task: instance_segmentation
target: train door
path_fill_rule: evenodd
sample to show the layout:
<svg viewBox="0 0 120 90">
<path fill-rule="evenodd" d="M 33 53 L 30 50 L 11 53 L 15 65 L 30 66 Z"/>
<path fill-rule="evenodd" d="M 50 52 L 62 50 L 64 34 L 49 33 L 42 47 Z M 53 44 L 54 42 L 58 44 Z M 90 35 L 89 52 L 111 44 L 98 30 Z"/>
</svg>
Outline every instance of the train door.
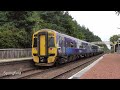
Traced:
<svg viewBox="0 0 120 90">
<path fill-rule="evenodd" d="M 61 48 L 61 53 L 60 51 L 61 55 L 63 55 L 65 54 L 65 50 L 64 41 L 64 37 L 61 37 L 60 35 L 59 40 L 59 44 Z"/>
<path fill-rule="evenodd" d="M 44 57 L 48 55 L 48 48 L 47 50 L 48 46 L 47 44 L 48 38 L 48 33 L 46 32 L 40 32 L 38 35 L 38 39 L 39 37 L 38 42 L 38 56 L 44 56 Z"/>
<path fill-rule="evenodd" d="M 45 35 L 40 35 L 40 43 L 41 41 L 40 46 L 40 55 L 45 56 L 46 54 L 45 50 L 46 52 L 46 46 L 45 48 L 46 43 L 45 39 Z"/>
</svg>

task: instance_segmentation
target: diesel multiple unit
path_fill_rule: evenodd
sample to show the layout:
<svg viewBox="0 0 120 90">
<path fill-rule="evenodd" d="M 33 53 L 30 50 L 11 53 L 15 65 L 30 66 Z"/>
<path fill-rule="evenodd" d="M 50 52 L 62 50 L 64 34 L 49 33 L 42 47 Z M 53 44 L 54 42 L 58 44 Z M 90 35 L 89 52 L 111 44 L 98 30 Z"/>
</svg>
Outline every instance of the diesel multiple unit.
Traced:
<svg viewBox="0 0 120 90">
<path fill-rule="evenodd" d="M 33 34 L 32 41 L 32 53 L 33 59 L 36 65 L 43 66 L 53 66 L 55 64 L 59 64 L 68 62 L 78 59 L 76 58 L 84 57 L 88 57 L 96 55 L 103 53 L 103 51 L 101 47 L 97 45 L 75 38 L 65 34 L 60 33 L 54 30 L 48 29 L 42 29 L 38 31 Z"/>
</svg>

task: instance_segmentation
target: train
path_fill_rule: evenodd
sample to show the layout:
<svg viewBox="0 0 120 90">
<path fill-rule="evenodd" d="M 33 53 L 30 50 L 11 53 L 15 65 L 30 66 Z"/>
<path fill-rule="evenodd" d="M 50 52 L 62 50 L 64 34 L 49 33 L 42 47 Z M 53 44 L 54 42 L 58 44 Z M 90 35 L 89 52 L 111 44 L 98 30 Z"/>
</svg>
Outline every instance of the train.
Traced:
<svg viewBox="0 0 120 90">
<path fill-rule="evenodd" d="M 34 61 L 35 65 L 40 66 L 52 66 L 65 63 L 76 60 L 79 58 L 84 57 L 90 57 L 95 55 L 102 54 L 104 52 L 102 48 L 100 46 L 87 42 L 83 40 L 81 40 L 77 38 L 64 34 L 51 29 L 42 29 L 40 30 L 39 30 L 34 33 L 33 32 L 32 41 L 32 51 L 33 63 Z"/>
</svg>

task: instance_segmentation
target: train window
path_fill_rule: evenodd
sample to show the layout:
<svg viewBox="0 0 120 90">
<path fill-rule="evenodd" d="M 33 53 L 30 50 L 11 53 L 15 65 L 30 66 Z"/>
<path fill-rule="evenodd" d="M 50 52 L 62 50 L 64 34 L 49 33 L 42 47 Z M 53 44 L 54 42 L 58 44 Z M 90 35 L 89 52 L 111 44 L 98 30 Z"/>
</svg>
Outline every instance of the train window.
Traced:
<svg viewBox="0 0 120 90">
<path fill-rule="evenodd" d="M 76 44 L 72 42 L 68 42 L 67 40 L 66 45 L 66 47 L 76 47 Z"/>
<path fill-rule="evenodd" d="M 66 45 L 66 47 L 70 47 L 70 44 L 67 40 Z"/>
<path fill-rule="evenodd" d="M 71 42 L 70 45 L 70 47 L 74 47 L 73 42 Z"/>
<path fill-rule="evenodd" d="M 75 49 L 77 46 L 77 44 L 75 42 L 74 45 Z"/>
<path fill-rule="evenodd" d="M 37 38 L 34 38 L 34 42 L 33 47 L 37 47 Z"/>
<path fill-rule="evenodd" d="M 59 36 L 59 45 L 62 46 L 63 46 L 63 41 L 61 36 Z"/>
<path fill-rule="evenodd" d="M 87 43 L 82 43 L 83 48 L 85 48 L 89 45 Z"/>
<path fill-rule="evenodd" d="M 56 42 L 58 46 L 59 44 L 59 36 L 57 34 Z"/>
<path fill-rule="evenodd" d="M 50 37 L 48 41 L 48 46 L 51 47 L 55 47 L 54 41 L 54 37 Z"/>
<path fill-rule="evenodd" d="M 69 42 L 66 42 L 66 47 L 69 47 Z"/>
<path fill-rule="evenodd" d="M 81 46 L 80 44 L 79 48 L 83 48 L 82 44 Z"/>
<path fill-rule="evenodd" d="M 99 47 L 95 46 L 92 46 L 92 49 L 97 49 Z"/>
</svg>

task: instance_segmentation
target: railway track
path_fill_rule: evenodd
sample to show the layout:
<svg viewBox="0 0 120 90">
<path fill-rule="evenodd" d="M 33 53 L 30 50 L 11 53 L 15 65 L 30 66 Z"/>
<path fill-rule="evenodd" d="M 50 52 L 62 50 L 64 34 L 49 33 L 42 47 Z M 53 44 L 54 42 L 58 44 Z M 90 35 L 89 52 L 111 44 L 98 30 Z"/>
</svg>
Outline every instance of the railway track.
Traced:
<svg viewBox="0 0 120 90">
<path fill-rule="evenodd" d="M 51 78 L 54 79 L 67 79 L 69 75 L 70 78 L 70 76 L 84 68 L 93 62 L 101 56 L 96 56 L 98 57 L 91 58 L 88 60 L 84 62 L 82 62 L 82 63 L 71 68 L 69 68 L 64 72 L 60 74 L 53 77 Z M 72 74 L 71 75 L 71 73 L 72 73 Z"/>
<path fill-rule="evenodd" d="M 67 75 L 67 77 L 64 75 L 69 74 L 69 78 L 71 74 L 69 73 L 76 70 L 77 69 L 79 70 L 77 70 L 78 72 L 81 68 L 82 69 L 90 64 L 102 55 L 97 55 L 99 56 L 95 56 L 90 58 L 82 59 L 77 61 L 64 64 L 57 67 L 48 68 L 48 69 L 36 72 L 37 73 L 32 73 L 28 75 L 18 78 L 19 79 L 67 79 L 68 77 Z"/>
<path fill-rule="evenodd" d="M 68 69 L 68 70 L 58 75 L 53 77 L 52 79 L 65 79 L 66 76 L 64 75 L 68 74 L 73 71 L 77 69 L 81 68 L 81 66 L 90 64 L 92 61 L 90 60 L 86 62 L 72 68 L 73 69 Z"/>
<path fill-rule="evenodd" d="M 19 74 L 11 75 L 13 74 L 8 75 L 10 74 L 6 75 L 0 76 L 0 79 L 66 79 L 71 76 L 75 73 L 76 70 L 76 72 L 81 71 L 79 70 L 85 67 L 94 61 L 102 55 L 98 55 L 90 58 L 82 58 L 81 60 L 77 60 L 73 62 L 65 63 L 67 64 L 60 65 L 56 67 L 37 67 L 39 68 L 29 65 L 29 67 L 25 68 L 23 68 L 22 72 L 21 70 Z M 70 73 L 73 72 L 72 74 Z"/>
</svg>

